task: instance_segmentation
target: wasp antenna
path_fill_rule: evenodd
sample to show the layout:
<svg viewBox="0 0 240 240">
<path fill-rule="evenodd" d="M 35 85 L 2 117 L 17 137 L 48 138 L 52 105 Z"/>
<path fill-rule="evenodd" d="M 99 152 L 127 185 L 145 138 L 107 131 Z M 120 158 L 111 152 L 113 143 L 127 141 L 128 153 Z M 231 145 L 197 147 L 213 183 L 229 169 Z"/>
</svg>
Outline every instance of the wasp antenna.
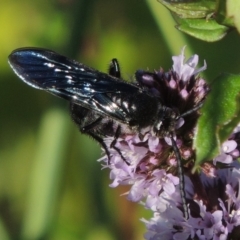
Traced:
<svg viewBox="0 0 240 240">
<path fill-rule="evenodd" d="M 187 219 L 189 218 L 188 208 L 186 200 L 185 183 L 183 169 L 181 158 L 181 156 L 175 140 L 174 139 L 172 135 L 171 134 L 171 138 L 173 150 L 177 160 L 178 171 L 179 183 L 180 194 L 182 202 L 184 218 Z"/>
<path fill-rule="evenodd" d="M 199 109 L 203 106 L 203 102 L 201 102 L 194 107 L 188 111 L 185 112 L 178 117 L 178 119 L 186 116 L 191 114 Z"/>
</svg>

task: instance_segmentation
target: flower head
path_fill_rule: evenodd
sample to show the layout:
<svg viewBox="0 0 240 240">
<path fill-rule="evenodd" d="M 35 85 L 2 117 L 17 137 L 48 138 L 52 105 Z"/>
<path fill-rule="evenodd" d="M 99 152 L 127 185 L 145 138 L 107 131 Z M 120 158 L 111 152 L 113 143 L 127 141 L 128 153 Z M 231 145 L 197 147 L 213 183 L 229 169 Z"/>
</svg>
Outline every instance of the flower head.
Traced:
<svg viewBox="0 0 240 240">
<path fill-rule="evenodd" d="M 197 237 L 201 239 L 224 239 L 236 226 L 240 225 L 240 203 L 238 199 L 238 191 L 240 175 L 238 171 L 239 167 L 235 160 L 239 155 L 239 136 L 240 128 L 236 128 L 231 136 L 222 146 L 222 153 L 214 159 L 212 163 L 203 163 L 201 174 L 191 172 L 195 159 L 195 152 L 192 146 L 196 125 L 199 115 L 198 107 L 204 102 L 209 90 L 205 80 L 197 75 L 206 68 L 206 62 L 202 68 L 196 69 L 198 62 L 198 56 L 194 55 L 184 63 L 184 48 L 180 55 L 173 57 L 173 68 L 166 73 L 161 69 L 152 73 L 140 70 L 136 72 L 136 80 L 143 89 L 158 98 L 164 109 L 161 120 L 157 126 L 151 125 L 141 129 L 131 129 L 128 125 L 121 124 L 121 132 L 119 137 L 107 136 L 104 141 L 109 150 L 110 160 L 106 157 L 102 157 L 103 166 L 110 169 L 111 188 L 120 185 L 131 185 L 130 189 L 127 195 L 128 199 L 135 202 L 143 202 L 146 207 L 154 212 L 154 217 L 148 221 L 143 219 L 148 231 L 145 235 L 145 239 L 185 239 Z M 179 189 L 178 160 L 173 148 L 173 137 L 178 147 L 184 172 L 186 200 L 188 205 L 189 219 L 184 219 L 182 200 Z M 231 165 L 222 169 L 217 168 L 218 163 Z M 111 147 L 114 140 L 115 146 Z"/>
</svg>

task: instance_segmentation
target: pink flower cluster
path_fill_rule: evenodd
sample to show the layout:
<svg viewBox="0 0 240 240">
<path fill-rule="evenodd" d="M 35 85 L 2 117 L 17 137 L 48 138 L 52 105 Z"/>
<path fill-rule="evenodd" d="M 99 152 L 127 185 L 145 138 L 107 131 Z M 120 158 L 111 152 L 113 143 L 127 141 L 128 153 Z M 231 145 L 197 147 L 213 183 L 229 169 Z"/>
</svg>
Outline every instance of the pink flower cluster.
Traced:
<svg viewBox="0 0 240 240">
<path fill-rule="evenodd" d="M 156 135 L 151 126 L 135 131 L 129 129 L 125 133 L 124 130 L 116 141 L 115 147 L 121 152 L 122 157 L 116 149 L 110 147 L 115 137 L 107 137 L 103 140 L 108 147 L 111 157 L 110 162 L 106 156 L 100 159 L 104 168 L 110 168 L 111 188 L 120 185 L 130 185 L 131 187 L 126 197 L 131 201 L 140 202 L 148 209 L 153 210 L 153 217 L 149 220 L 142 219 L 148 229 L 144 237 L 149 240 L 192 239 L 227 239 L 230 233 L 236 230 L 240 223 L 240 200 L 239 195 L 240 165 L 236 160 L 239 156 L 240 126 L 235 129 L 227 141 L 223 143 L 221 154 L 213 159 L 212 164 L 208 163 L 203 164 L 201 173 L 190 173 L 194 163 L 195 151 L 191 148 L 199 112 L 195 111 L 185 117 L 179 119 L 176 125 L 175 139 L 181 155 L 184 172 L 186 198 L 190 218 L 184 219 L 182 204 L 179 189 L 179 179 L 177 173 L 177 160 L 172 147 L 171 139 L 167 135 L 161 138 Z M 153 73 L 145 72 L 140 72 L 143 84 L 149 88 L 155 94 L 161 96 L 166 106 L 177 109 L 180 113 L 187 112 L 199 103 L 204 101 L 209 90 L 206 82 L 197 75 L 207 67 L 205 61 L 203 67 L 196 69 L 198 62 L 198 56 L 194 55 L 184 63 L 184 48 L 179 56 L 173 56 L 173 69 L 166 73 L 162 69 Z M 216 167 L 217 162 L 229 165 L 221 170 Z"/>
</svg>

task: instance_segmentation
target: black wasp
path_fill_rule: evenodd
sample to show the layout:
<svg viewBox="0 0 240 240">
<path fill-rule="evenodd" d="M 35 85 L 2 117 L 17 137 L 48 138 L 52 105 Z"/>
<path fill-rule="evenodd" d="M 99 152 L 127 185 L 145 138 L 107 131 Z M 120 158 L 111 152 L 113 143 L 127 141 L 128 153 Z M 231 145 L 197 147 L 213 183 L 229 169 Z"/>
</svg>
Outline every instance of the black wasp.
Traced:
<svg viewBox="0 0 240 240">
<path fill-rule="evenodd" d="M 103 140 L 103 136 L 115 136 L 116 139 L 120 134 L 122 123 L 136 130 L 154 124 L 157 134 L 158 132 L 159 118 L 164 119 L 163 107 L 159 99 L 154 96 L 150 92 L 136 84 L 130 84 L 120 79 L 120 72 L 119 65 L 116 59 L 112 59 L 109 69 L 109 75 L 98 71 L 75 61 L 67 58 L 49 50 L 36 48 L 24 48 L 13 51 L 9 57 L 9 63 L 16 74 L 27 84 L 35 88 L 43 90 L 70 101 L 70 109 L 73 120 L 78 124 L 81 132 L 89 135 L 99 142 L 103 146 L 109 158 L 109 152 Z M 110 146 L 118 151 L 113 142 Z"/>
<path fill-rule="evenodd" d="M 72 117 L 79 127 L 81 132 L 91 136 L 103 146 L 110 160 L 110 156 L 109 151 L 103 139 L 106 135 L 114 138 L 110 146 L 116 150 L 121 156 L 124 161 L 129 164 L 115 145 L 117 139 L 123 131 L 138 132 L 144 127 L 151 126 L 156 136 L 160 137 L 169 136 L 172 140 L 173 150 L 178 161 L 178 173 L 180 180 L 180 190 L 184 211 L 185 217 L 188 218 L 188 214 L 184 188 L 184 179 L 181 164 L 181 156 L 173 137 L 177 120 L 200 108 L 201 104 L 197 105 L 191 110 L 182 114 L 178 113 L 175 109 L 165 106 L 160 96 L 154 92 L 154 87 L 146 85 L 142 79 L 143 71 L 137 71 L 135 75 L 136 83 L 129 83 L 121 79 L 119 65 L 116 59 L 112 59 L 109 69 L 109 74 L 103 73 L 49 50 L 36 48 L 21 48 L 12 52 L 9 57 L 9 63 L 16 74 L 25 82 L 32 87 L 50 92 L 52 94 L 70 101 L 70 109 Z"/>
</svg>

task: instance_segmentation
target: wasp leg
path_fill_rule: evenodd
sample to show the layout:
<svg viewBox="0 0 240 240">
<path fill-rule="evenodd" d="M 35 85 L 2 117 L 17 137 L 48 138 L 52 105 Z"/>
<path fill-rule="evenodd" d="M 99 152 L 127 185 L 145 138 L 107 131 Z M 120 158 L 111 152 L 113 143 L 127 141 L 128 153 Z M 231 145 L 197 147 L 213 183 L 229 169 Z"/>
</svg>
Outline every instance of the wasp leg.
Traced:
<svg viewBox="0 0 240 240">
<path fill-rule="evenodd" d="M 102 137 L 100 136 L 94 131 L 97 126 L 101 123 L 102 119 L 102 117 L 98 117 L 95 121 L 87 125 L 81 127 L 80 130 L 83 134 L 86 134 L 90 136 L 95 140 L 102 146 L 105 151 L 108 158 L 108 162 L 110 162 L 110 160 L 111 156 L 107 146 L 104 141 Z"/>
<path fill-rule="evenodd" d="M 100 137 L 96 134 L 94 134 L 94 133 L 90 131 L 86 133 L 90 136 L 100 144 L 104 150 L 108 158 L 108 164 L 110 164 L 111 155 L 109 151 L 107 146 L 101 137 Z"/>
<path fill-rule="evenodd" d="M 120 68 L 118 60 L 115 58 L 111 60 L 108 71 L 110 75 L 115 77 L 120 78 L 121 76 Z M 121 157 L 126 164 L 129 165 L 130 165 L 128 161 L 126 159 L 122 154 L 120 150 L 120 149 L 115 146 L 118 139 L 121 133 L 121 127 L 119 124 L 118 126 L 114 136 L 114 139 L 110 145 L 110 147 L 114 149 Z"/>
<path fill-rule="evenodd" d="M 83 133 L 87 134 L 97 141 L 104 149 L 108 157 L 108 164 L 110 164 L 111 155 L 106 144 L 103 139 L 103 138 L 94 132 L 94 128 L 100 124 L 102 120 L 102 119 L 100 116 L 97 120 L 88 125 L 81 128 L 80 131 Z M 119 124 L 115 133 L 114 138 L 110 145 L 110 148 L 113 148 L 120 156 L 124 162 L 128 165 L 130 165 L 129 163 L 122 154 L 122 153 L 119 148 L 118 148 L 115 146 L 118 139 L 121 133 L 121 128 Z"/>
<path fill-rule="evenodd" d="M 92 131 L 90 130 L 92 130 L 101 123 L 102 119 L 103 119 L 102 117 L 98 117 L 94 122 L 92 122 L 89 124 L 81 127 L 80 130 L 82 133 L 88 133 Z"/>
<path fill-rule="evenodd" d="M 110 146 L 112 148 L 117 152 L 118 152 L 118 153 L 121 157 L 124 162 L 128 165 L 130 165 L 130 164 L 122 154 L 122 153 L 119 148 L 118 148 L 115 146 L 118 138 L 119 138 L 119 137 L 121 133 L 121 127 L 122 126 L 118 125 L 117 130 L 116 130 L 114 138 Z"/>
</svg>

